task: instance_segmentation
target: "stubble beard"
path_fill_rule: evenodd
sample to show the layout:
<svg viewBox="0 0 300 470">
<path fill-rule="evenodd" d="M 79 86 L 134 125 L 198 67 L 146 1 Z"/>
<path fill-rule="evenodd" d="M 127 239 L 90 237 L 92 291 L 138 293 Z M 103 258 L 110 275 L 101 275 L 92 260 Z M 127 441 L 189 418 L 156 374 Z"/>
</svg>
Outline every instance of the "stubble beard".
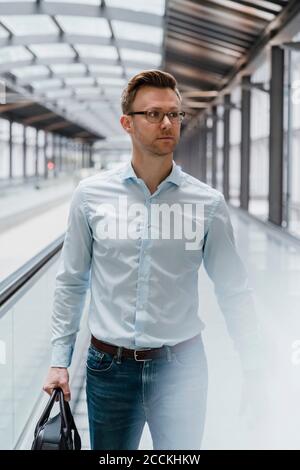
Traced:
<svg viewBox="0 0 300 470">
<path fill-rule="evenodd" d="M 176 141 L 174 141 L 172 146 L 168 148 L 170 149 L 168 150 L 163 150 L 158 144 L 157 146 L 155 142 L 151 147 L 149 146 L 147 150 L 152 154 L 155 156 L 161 156 L 161 157 L 169 155 L 173 153 L 176 147 L 178 142 Z"/>
</svg>

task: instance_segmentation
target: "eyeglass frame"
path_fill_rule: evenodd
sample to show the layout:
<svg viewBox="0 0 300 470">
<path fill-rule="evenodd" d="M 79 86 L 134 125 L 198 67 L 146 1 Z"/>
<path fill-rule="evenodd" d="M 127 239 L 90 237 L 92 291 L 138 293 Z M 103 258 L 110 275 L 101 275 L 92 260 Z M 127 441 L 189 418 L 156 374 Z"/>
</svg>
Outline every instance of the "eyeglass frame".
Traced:
<svg viewBox="0 0 300 470">
<path fill-rule="evenodd" d="M 130 112 L 126 114 L 130 116 L 135 115 L 145 115 L 148 122 L 152 123 L 153 124 L 157 124 L 162 122 L 165 116 L 168 116 L 169 121 L 172 123 L 177 123 L 175 122 L 181 123 L 183 120 L 185 116 L 185 112 L 183 111 L 170 111 L 166 113 L 164 113 L 161 111 L 156 111 L 158 112 L 163 114 L 163 115 L 160 121 L 154 122 L 149 121 L 146 114 L 154 110 L 148 110 L 146 111 L 142 111 Z M 179 117 L 179 120 L 177 121 L 170 118 L 169 114 L 174 113 L 174 112 L 178 113 Z"/>
</svg>

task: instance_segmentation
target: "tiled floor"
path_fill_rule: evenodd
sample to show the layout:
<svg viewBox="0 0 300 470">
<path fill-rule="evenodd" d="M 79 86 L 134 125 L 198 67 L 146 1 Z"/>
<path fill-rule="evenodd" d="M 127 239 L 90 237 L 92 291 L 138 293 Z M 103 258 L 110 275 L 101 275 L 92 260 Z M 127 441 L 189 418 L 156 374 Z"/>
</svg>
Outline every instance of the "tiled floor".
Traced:
<svg viewBox="0 0 300 470">
<path fill-rule="evenodd" d="M 200 278 L 199 290 L 202 301 L 203 318 L 206 324 L 204 338 L 209 367 L 209 383 L 207 416 L 203 444 L 203 448 L 214 449 L 262 448 L 281 449 L 300 449 L 299 435 L 300 413 L 299 401 L 300 389 L 300 356 L 299 352 L 300 326 L 300 247 L 289 240 L 247 218 L 238 218 L 234 212 L 232 216 L 238 249 L 246 265 L 248 271 L 250 283 L 253 288 L 257 314 L 261 327 L 264 348 L 266 352 L 267 364 L 264 378 L 266 395 L 243 415 L 239 411 L 243 383 L 239 359 L 228 335 L 223 316 L 216 302 L 211 283 L 202 271 Z M 259 412 L 260 401 L 265 404 Z"/>
</svg>

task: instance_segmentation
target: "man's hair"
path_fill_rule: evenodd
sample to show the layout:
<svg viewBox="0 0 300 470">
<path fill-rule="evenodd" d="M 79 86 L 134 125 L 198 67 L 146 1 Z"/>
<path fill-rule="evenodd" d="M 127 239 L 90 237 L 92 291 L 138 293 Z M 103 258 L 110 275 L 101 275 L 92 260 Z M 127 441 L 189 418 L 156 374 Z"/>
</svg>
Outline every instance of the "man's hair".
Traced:
<svg viewBox="0 0 300 470">
<path fill-rule="evenodd" d="M 121 103 L 123 114 L 127 114 L 131 111 L 131 107 L 137 93 L 140 88 L 144 86 L 148 86 L 160 88 L 171 88 L 176 94 L 181 102 L 181 97 L 178 89 L 176 79 L 169 73 L 158 70 L 147 70 L 139 73 L 132 77 L 128 83 L 127 87 L 123 91 L 121 99 Z"/>
</svg>

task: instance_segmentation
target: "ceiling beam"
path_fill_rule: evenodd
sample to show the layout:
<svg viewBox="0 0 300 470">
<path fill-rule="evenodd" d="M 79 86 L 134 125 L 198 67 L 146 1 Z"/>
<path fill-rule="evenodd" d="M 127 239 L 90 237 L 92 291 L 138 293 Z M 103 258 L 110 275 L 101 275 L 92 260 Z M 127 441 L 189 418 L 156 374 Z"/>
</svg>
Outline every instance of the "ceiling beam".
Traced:
<svg viewBox="0 0 300 470">
<path fill-rule="evenodd" d="M 121 65 L 123 70 L 122 74 L 125 79 L 127 72 L 126 67 L 144 69 L 154 65 L 147 62 L 146 53 L 161 54 L 161 47 L 141 41 L 127 40 L 121 40 L 114 34 L 113 21 L 129 22 L 142 26 L 162 27 L 164 23 L 164 16 L 140 11 L 123 8 L 107 7 L 105 0 L 99 0 L 98 5 L 91 5 L 72 3 L 65 1 L 43 1 L 37 0 L 29 2 L 9 0 L 11 1 L 1 1 L 0 10 L 0 16 L 16 15 L 23 16 L 25 22 L 28 15 L 44 15 L 50 17 L 58 29 L 58 34 L 35 35 L 31 33 L 27 36 L 9 33 L 8 38 L 0 38 L 0 48 L 19 46 L 23 47 L 32 54 L 32 59 L 12 61 L 0 64 L 0 75 L 6 75 L 5 80 L 10 81 L 18 88 L 18 93 L 28 93 L 26 89 L 21 90 L 24 80 L 20 81 L 12 74 L 12 69 L 33 66 L 46 66 L 49 70 L 48 79 L 54 78 L 56 74 L 51 71 L 50 65 L 69 64 L 79 63 L 86 67 L 85 77 L 91 77 L 96 78 L 97 74 L 90 74 L 88 65 Z M 72 16 L 89 18 L 93 19 L 100 18 L 107 21 L 111 34 L 109 38 L 89 34 L 85 35 L 71 34 L 66 34 L 59 20 L 59 16 Z M 67 44 L 75 56 L 69 57 L 39 58 L 30 48 L 35 44 Z M 119 56 L 117 60 L 98 57 L 83 57 L 78 53 L 77 46 L 82 45 L 114 46 Z M 127 48 L 134 51 L 145 52 L 145 61 L 123 61 L 121 48 Z M 68 87 L 64 82 L 59 88 L 71 89 L 71 94 L 74 87 Z M 44 99 L 47 106 L 47 96 L 37 94 L 38 99 Z M 57 103 L 50 101 L 50 107 L 56 108 Z M 66 118 L 69 120 L 68 109 L 65 109 Z M 34 98 L 36 90 L 28 94 Z M 95 82 L 95 87 L 104 86 Z M 31 75 L 31 79 L 35 80 L 37 78 Z M 116 112 L 113 106 L 111 111 Z M 81 121 L 82 115 L 77 118 Z M 106 101 L 109 105 L 109 97 Z M 48 86 L 46 90 L 52 88 Z M 64 78 L 59 77 L 62 81 Z"/>
<path fill-rule="evenodd" d="M 231 51 L 224 47 L 213 45 L 208 44 L 208 45 L 199 43 L 198 46 L 179 39 L 175 39 L 168 38 L 166 41 L 166 46 L 171 49 L 173 49 L 178 53 L 189 54 L 199 60 L 199 58 L 206 57 L 212 61 L 216 61 L 217 63 L 232 64 L 239 58 L 242 56 L 239 52 Z"/>
<path fill-rule="evenodd" d="M 51 111 L 58 115 L 58 117 L 73 122 L 74 116 L 66 110 L 57 107 L 56 103 L 49 100 L 42 102 L 40 102 L 33 97 L 25 88 L 18 85 L 12 80 L 6 77 L 5 80 L 7 87 L 15 93 L 19 95 L 23 101 L 20 103 L 13 103 L 7 106 L 16 106 L 19 104 L 26 102 L 26 98 L 29 103 L 33 103 L 43 107 L 44 108 L 49 111 Z M 97 125 L 91 125 L 91 123 L 87 123 L 80 117 L 76 117 L 77 126 L 89 131 L 93 135 L 103 138 L 96 126 Z"/>
<path fill-rule="evenodd" d="M 73 126 L 75 124 L 68 122 L 70 121 L 61 121 L 49 125 L 45 127 L 44 128 L 45 131 L 52 131 L 64 128 Z"/>
<path fill-rule="evenodd" d="M 213 0 L 205 1 L 202 0 L 202 4 L 211 5 L 211 8 L 217 8 L 221 11 L 225 11 L 230 14 L 241 14 L 245 17 L 247 17 L 250 19 L 254 17 L 268 22 L 274 20 L 275 14 L 280 12 L 281 8 L 276 12 L 270 10 L 261 6 L 263 5 L 258 5 L 258 1 L 255 6 L 254 2 L 248 2 L 247 6 L 243 2 L 228 0 Z M 271 2 L 264 2 L 265 4 L 268 3 L 271 5 Z"/>
<path fill-rule="evenodd" d="M 189 108 L 204 109 L 208 108 L 210 106 L 209 103 L 200 102 L 188 100 L 187 100 L 183 102 L 183 108 Z"/>
<path fill-rule="evenodd" d="M 224 41 L 234 42 L 235 39 L 245 41 L 252 43 L 255 38 L 255 34 L 251 31 L 252 32 L 245 32 L 240 29 L 235 29 L 232 27 L 214 23 L 206 20 L 204 17 L 196 18 L 194 16 L 188 15 L 186 11 L 171 11 L 169 17 L 169 23 L 171 28 L 174 17 L 176 21 L 181 21 L 183 26 L 187 28 L 192 29 L 197 32 L 204 34 L 209 33 L 214 37 L 218 34 L 225 39 Z"/>
<path fill-rule="evenodd" d="M 44 120 L 47 120 L 51 118 L 57 118 L 57 116 L 56 114 L 52 112 L 47 112 L 49 113 L 38 114 L 25 119 L 23 121 L 24 124 L 28 125 L 32 124 L 36 122 L 40 122 Z"/>
<path fill-rule="evenodd" d="M 212 98 L 218 96 L 218 91 L 210 90 L 212 91 L 194 90 L 192 91 L 190 91 L 182 92 L 182 97 L 185 98 Z"/>
<path fill-rule="evenodd" d="M 106 7 L 104 12 L 100 6 L 62 2 L 40 2 L 42 3 L 33 2 L 13 1 L 1 2 L 1 16 L 18 15 L 44 15 L 55 16 L 59 15 L 80 16 L 95 18 L 104 18 L 108 20 L 114 20 L 161 27 L 163 26 L 163 16 L 146 12 L 142 12 L 124 8 Z"/>
<path fill-rule="evenodd" d="M 35 104 L 34 101 L 29 101 L 24 99 L 24 101 L 16 103 L 12 103 L 8 104 L 0 105 L 0 113 L 2 113 L 14 110 L 20 108 L 28 107 L 33 105 Z"/>
<path fill-rule="evenodd" d="M 80 60 L 75 57 L 49 57 L 51 58 L 37 59 L 31 59 L 12 61 L 5 63 L 0 63 L 0 74 L 2 74 L 10 71 L 11 69 L 25 67 L 33 65 L 43 65 L 48 66 L 60 64 L 64 65 L 77 63 L 87 65 L 108 65 L 119 66 L 118 60 L 101 58 L 90 57 L 86 58 L 80 56 Z M 126 68 L 138 68 L 141 70 L 149 67 L 149 62 L 145 62 L 135 61 L 129 60 L 131 61 L 126 61 Z"/>
<path fill-rule="evenodd" d="M 184 3 L 180 0 L 173 0 L 169 7 L 177 11 L 182 12 L 191 16 L 197 20 L 205 18 L 206 21 L 213 24 L 222 26 L 251 34 L 255 30 L 258 32 L 264 29 L 268 21 L 256 18 L 252 16 L 233 11 L 226 8 L 217 7 L 203 0 L 199 3 L 196 3 L 189 0 L 185 0 Z"/>
<path fill-rule="evenodd" d="M 75 46 L 78 45 L 98 45 L 100 46 L 115 45 L 110 38 L 101 37 L 89 34 L 86 35 L 61 33 L 63 34 L 46 34 L 42 35 L 38 34 L 24 35 L 21 36 L 13 35 L 9 37 L 0 38 L 0 47 L 23 46 L 29 46 L 37 44 L 67 44 Z M 157 53 L 161 52 L 160 46 L 153 45 L 142 41 L 126 40 L 122 39 L 121 44 L 121 48 L 129 48 L 135 50 Z"/>
<path fill-rule="evenodd" d="M 223 87 L 220 91 L 219 96 L 212 100 L 211 106 L 215 106 L 224 95 L 228 93 L 237 80 L 251 68 L 251 65 L 258 56 L 267 48 L 271 41 L 275 43 L 276 39 L 280 37 L 285 27 L 290 27 L 294 20 L 297 22 L 300 14 L 300 4 L 299 0 L 290 0 L 285 6 L 280 13 L 276 16 L 274 20 L 270 22 L 262 32 L 256 39 L 252 46 L 242 58 L 236 62 L 235 66 L 224 76 L 223 83 Z M 193 129 L 194 122 L 191 122 L 190 129 Z M 195 117 L 195 122 L 199 118 Z"/>
<path fill-rule="evenodd" d="M 51 73 L 49 71 L 48 75 L 35 75 L 35 74 L 27 76 L 16 76 L 16 83 L 20 85 L 25 85 L 30 83 L 33 81 L 37 81 L 41 83 L 50 79 L 60 79 L 65 80 L 69 78 L 98 78 L 107 78 L 112 80 L 121 78 L 120 75 L 114 75 L 110 73 L 91 72 L 90 69 L 88 72 L 66 73 Z"/>
<path fill-rule="evenodd" d="M 188 57 L 186 57 L 182 54 L 178 54 L 172 50 L 167 55 L 167 66 L 173 66 L 178 67 L 178 69 L 182 75 L 186 75 L 197 80 L 210 81 L 214 85 L 215 83 L 218 84 L 218 88 L 221 86 L 224 78 L 224 74 L 228 71 L 229 67 L 228 65 L 222 66 L 220 64 L 212 62 L 208 63 L 204 60 L 200 61 L 192 60 Z"/>
<path fill-rule="evenodd" d="M 62 80 L 62 83 L 58 84 L 51 84 L 51 82 L 46 86 L 45 86 L 40 89 L 35 89 L 34 87 L 32 93 L 36 96 L 47 99 L 45 94 L 49 91 L 59 91 L 63 89 L 68 90 L 72 92 L 78 88 L 87 90 L 90 89 L 99 89 L 99 93 L 103 92 L 101 84 L 99 84 L 96 82 L 88 84 L 83 84 L 66 85 Z"/>
<path fill-rule="evenodd" d="M 196 45 L 199 44 L 206 44 L 211 46 L 211 47 L 215 45 L 225 47 L 229 50 L 234 51 L 241 53 L 245 53 L 247 48 L 247 44 L 245 42 L 243 47 L 239 45 L 235 42 L 236 43 L 226 41 L 223 39 L 218 39 L 215 37 L 211 37 L 205 34 L 201 34 L 178 27 L 173 25 L 169 29 L 168 33 L 168 37 L 177 37 L 193 43 Z"/>
</svg>

